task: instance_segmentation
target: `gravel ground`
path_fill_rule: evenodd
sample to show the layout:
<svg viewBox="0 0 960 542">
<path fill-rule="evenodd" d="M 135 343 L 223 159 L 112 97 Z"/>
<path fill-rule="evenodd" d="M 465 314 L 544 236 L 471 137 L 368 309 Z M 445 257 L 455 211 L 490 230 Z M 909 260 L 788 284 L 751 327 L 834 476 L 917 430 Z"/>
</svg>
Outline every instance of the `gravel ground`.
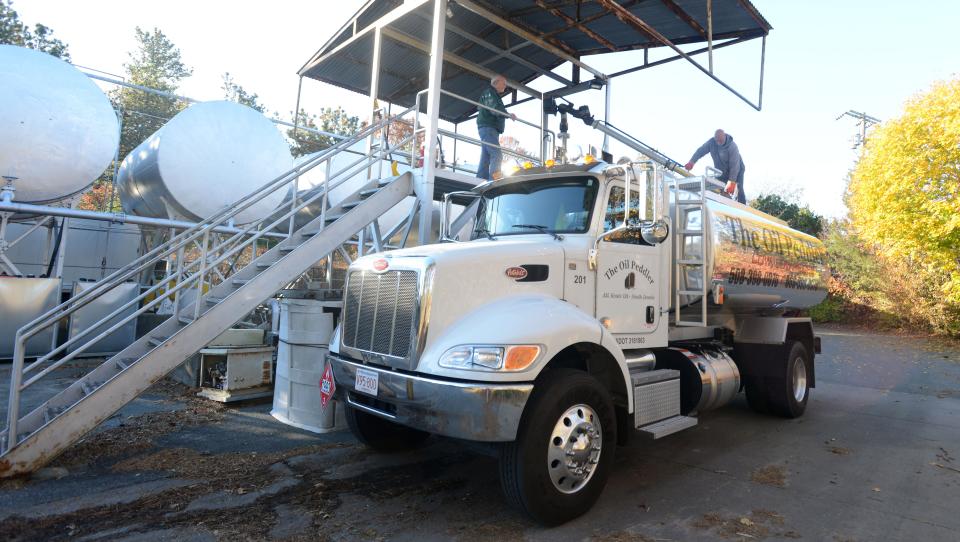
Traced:
<svg viewBox="0 0 960 542">
<path fill-rule="evenodd" d="M 346 432 L 317 435 L 279 424 L 269 416 L 269 403 L 225 407 L 196 398 L 185 388 L 167 382 L 155 387 L 31 479 L 0 482 L 0 540 L 106 540 L 117 541 L 202 540 L 532 540 L 639 541 L 690 540 L 806 540 L 845 541 L 960 540 L 960 346 L 909 336 L 874 334 L 840 328 L 822 328 L 824 353 L 817 358 L 817 383 L 805 417 L 792 421 L 754 415 L 741 397 L 723 409 L 706 414 L 693 429 L 653 442 L 637 438 L 617 451 L 615 466 L 604 494 L 592 512 L 556 529 L 543 529 L 506 506 L 500 492 L 495 459 L 464 443 L 435 437 L 415 452 L 384 455 L 365 450 Z M 68 381 L 72 368 L 57 376 Z"/>
</svg>

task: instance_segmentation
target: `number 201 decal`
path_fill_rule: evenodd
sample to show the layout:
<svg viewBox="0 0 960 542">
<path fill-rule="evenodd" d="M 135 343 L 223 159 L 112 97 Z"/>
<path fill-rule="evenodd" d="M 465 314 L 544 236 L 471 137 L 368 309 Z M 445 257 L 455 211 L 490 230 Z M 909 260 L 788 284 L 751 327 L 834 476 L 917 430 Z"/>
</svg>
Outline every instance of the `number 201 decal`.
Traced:
<svg viewBox="0 0 960 542">
<path fill-rule="evenodd" d="M 574 275 L 574 284 L 585 284 L 586 282 L 586 275 Z"/>
</svg>

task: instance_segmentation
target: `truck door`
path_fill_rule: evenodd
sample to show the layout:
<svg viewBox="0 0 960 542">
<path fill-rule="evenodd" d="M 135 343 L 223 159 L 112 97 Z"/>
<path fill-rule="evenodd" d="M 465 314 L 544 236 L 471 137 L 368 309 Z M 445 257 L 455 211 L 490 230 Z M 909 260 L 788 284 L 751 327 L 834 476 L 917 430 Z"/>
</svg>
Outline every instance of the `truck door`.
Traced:
<svg viewBox="0 0 960 542">
<path fill-rule="evenodd" d="M 619 344 L 625 348 L 646 346 L 648 342 L 648 335 L 658 328 L 660 317 L 660 283 L 661 279 L 660 248 L 646 243 L 638 233 L 621 232 L 598 242 L 596 261 L 596 316 L 616 337 Z M 624 183 L 615 181 L 607 186 L 603 231 L 609 231 L 622 224 L 624 215 Z M 630 192 L 630 224 L 639 224 L 641 219 L 653 214 L 647 207 L 646 188 L 641 192 L 636 184 L 632 184 Z"/>
</svg>

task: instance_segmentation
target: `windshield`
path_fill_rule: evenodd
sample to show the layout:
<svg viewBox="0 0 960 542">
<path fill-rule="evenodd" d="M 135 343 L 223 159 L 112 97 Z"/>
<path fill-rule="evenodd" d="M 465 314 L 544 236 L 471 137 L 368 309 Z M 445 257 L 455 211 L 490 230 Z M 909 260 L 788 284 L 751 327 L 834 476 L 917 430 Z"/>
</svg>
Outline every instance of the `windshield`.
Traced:
<svg viewBox="0 0 960 542">
<path fill-rule="evenodd" d="M 531 234 L 539 231 L 557 233 L 583 233 L 587 231 L 598 189 L 599 183 L 594 177 L 580 177 L 554 178 L 511 184 L 493 188 L 485 192 L 481 199 L 477 223 L 473 237 L 478 238 L 491 235 Z"/>
</svg>

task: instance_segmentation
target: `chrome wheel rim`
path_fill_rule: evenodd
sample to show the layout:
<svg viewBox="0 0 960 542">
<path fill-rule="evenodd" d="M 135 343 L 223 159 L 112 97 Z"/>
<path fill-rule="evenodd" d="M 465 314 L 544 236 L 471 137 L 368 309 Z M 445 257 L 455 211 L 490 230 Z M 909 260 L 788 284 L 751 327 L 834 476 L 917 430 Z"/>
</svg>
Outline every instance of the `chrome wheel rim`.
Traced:
<svg viewBox="0 0 960 542">
<path fill-rule="evenodd" d="M 797 357 L 793 365 L 793 394 L 795 399 L 798 403 L 803 401 L 807 392 L 807 379 L 804 360 L 800 357 Z"/>
<path fill-rule="evenodd" d="M 579 404 L 566 410 L 558 419 L 549 438 L 547 454 L 547 467 L 552 483 L 557 490 L 566 494 L 573 494 L 584 488 L 595 473 L 602 449 L 602 430 L 598 415 L 589 405 Z"/>
</svg>

